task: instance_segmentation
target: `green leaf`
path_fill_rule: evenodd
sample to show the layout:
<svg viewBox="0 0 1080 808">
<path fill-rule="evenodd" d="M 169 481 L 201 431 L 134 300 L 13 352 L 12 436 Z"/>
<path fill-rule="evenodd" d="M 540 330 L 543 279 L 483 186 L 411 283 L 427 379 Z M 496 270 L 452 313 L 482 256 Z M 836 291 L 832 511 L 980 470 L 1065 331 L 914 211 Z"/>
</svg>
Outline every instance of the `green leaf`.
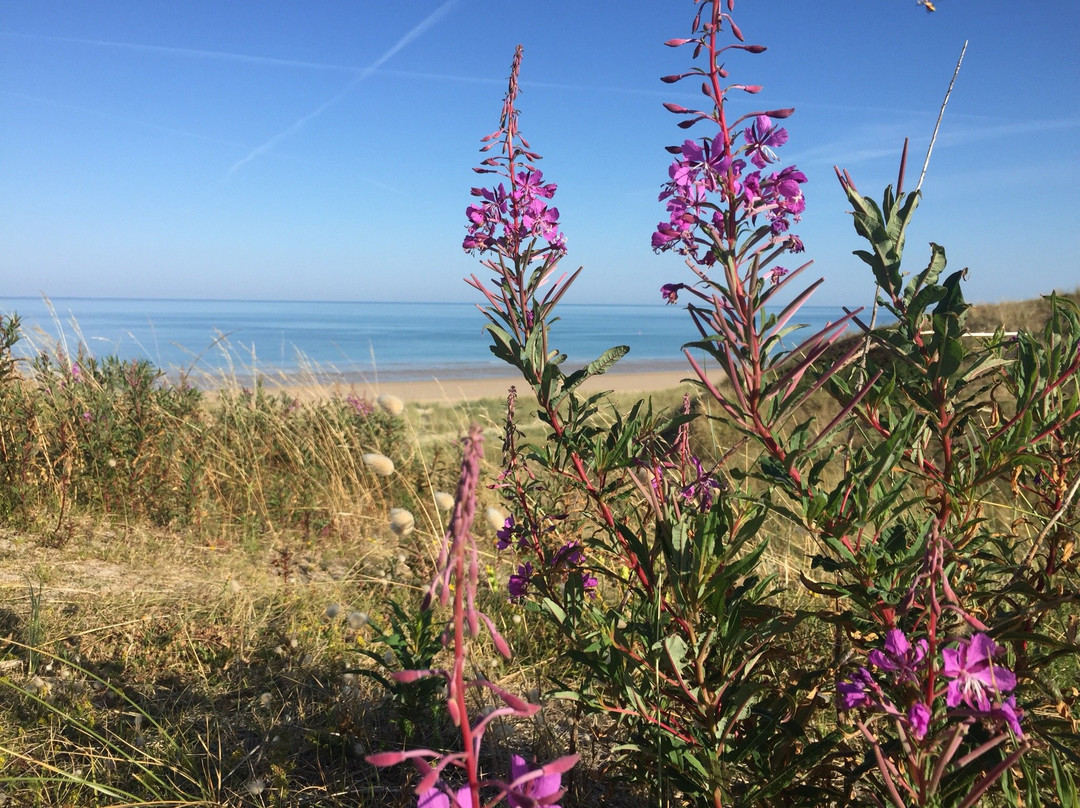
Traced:
<svg viewBox="0 0 1080 808">
<path fill-rule="evenodd" d="M 519 366 L 517 357 L 514 347 L 517 343 L 511 335 L 500 327 L 490 323 L 485 324 L 483 328 L 491 333 L 493 340 L 493 344 L 489 346 L 489 350 L 498 358 L 514 366 Z"/>
<path fill-rule="evenodd" d="M 523 357 L 526 364 L 530 369 L 535 369 L 540 367 L 545 364 L 546 357 L 542 353 L 543 337 L 545 334 L 546 329 L 542 326 L 533 329 L 529 335 L 523 350 Z"/>
<path fill-rule="evenodd" d="M 604 373 L 620 359 L 630 351 L 629 346 L 621 345 L 610 348 L 597 358 L 584 367 L 568 375 L 563 389 L 567 392 L 574 389 L 591 376 L 600 375 Z"/>
<path fill-rule="evenodd" d="M 962 281 L 966 279 L 968 272 L 966 268 L 952 273 L 943 284 L 946 293 L 933 312 L 935 316 L 951 314 L 962 318 L 970 306 L 965 302 L 960 285 Z M 942 257 L 945 255 L 942 250 Z"/>
<path fill-rule="evenodd" d="M 549 597 L 544 597 L 542 600 L 543 607 L 555 620 L 560 625 L 564 624 L 567 616 L 565 610 L 557 603 Z"/>
<path fill-rule="evenodd" d="M 926 269 L 909 282 L 904 295 L 905 302 L 910 305 L 915 293 L 928 286 L 936 285 L 938 279 L 946 264 L 946 258 L 944 248 L 931 241 L 931 259 Z"/>
<path fill-rule="evenodd" d="M 684 666 L 687 649 L 685 641 L 679 635 L 669 635 L 663 639 L 663 647 L 674 669 L 680 672 Z"/>
<path fill-rule="evenodd" d="M 1080 808 L 1080 795 L 1075 781 L 1070 771 L 1063 767 L 1057 754 L 1051 751 L 1051 763 L 1054 777 L 1055 789 L 1057 793 L 1058 803 L 1063 808 Z"/>
</svg>

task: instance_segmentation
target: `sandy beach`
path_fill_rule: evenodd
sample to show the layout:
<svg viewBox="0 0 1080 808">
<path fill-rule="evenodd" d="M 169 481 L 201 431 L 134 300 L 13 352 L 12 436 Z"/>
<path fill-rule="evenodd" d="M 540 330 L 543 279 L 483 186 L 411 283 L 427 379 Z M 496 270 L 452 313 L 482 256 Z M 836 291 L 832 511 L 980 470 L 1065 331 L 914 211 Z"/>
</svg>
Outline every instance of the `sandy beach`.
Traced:
<svg viewBox="0 0 1080 808">
<path fill-rule="evenodd" d="M 284 381 L 279 384 L 267 383 L 268 389 L 286 391 L 302 399 L 321 398 L 331 393 L 343 395 L 352 394 L 373 398 L 381 394 L 392 394 L 406 402 L 430 404 L 434 403 L 455 404 L 485 398 L 503 398 L 512 384 L 522 390 L 523 384 L 521 377 L 503 376 L 497 377 L 440 379 L 436 374 L 429 379 L 404 381 L 342 381 L 331 385 L 295 384 Z M 684 370 L 673 369 L 636 372 L 610 373 L 588 379 L 580 389 L 587 391 L 613 390 L 622 393 L 647 393 L 679 387 L 682 381 L 694 373 L 688 365 Z"/>
</svg>

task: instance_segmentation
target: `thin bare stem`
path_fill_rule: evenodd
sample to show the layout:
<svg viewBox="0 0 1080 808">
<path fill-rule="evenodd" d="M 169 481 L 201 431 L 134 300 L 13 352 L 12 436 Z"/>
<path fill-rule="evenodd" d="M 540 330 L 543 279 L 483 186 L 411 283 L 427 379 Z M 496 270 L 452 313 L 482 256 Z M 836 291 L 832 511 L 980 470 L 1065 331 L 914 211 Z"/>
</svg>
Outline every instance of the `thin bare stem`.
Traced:
<svg viewBox="0 0 1080 808">
<path fill-rule="evenodd" d="M 957 77 L 969 42 L 965 40 L 951 80 L 941 106 L 939 113 L 928 148 L 927 152 L 916 189 L 916 194 L 920 190 L 927 171 L 932 152 L 934 146 L 947 104 Z"/>
</svg>

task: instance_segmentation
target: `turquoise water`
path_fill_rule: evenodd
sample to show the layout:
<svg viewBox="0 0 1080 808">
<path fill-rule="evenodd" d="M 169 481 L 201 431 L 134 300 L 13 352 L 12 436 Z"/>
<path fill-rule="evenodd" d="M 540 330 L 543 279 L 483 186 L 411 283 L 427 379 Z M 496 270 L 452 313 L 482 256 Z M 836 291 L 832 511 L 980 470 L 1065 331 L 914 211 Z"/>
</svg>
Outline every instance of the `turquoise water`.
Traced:
<svg viewBox="0 0 1080 808">
<path fill-rule="evenodd" d="M 490 338 L 481 330 L 486 320 L 472 303 L 411 303 L 55 298 L 49 303 L 39 298 L 0 298 L 0 311 L 21 315 L 27 350 L 60 347 L 73 356 L 81 344 L 94 356 L 113 354 L 126 358 L 144 358 L 175 374 L 249 376 L 256 372 L 292 375 L 318 373 L 357 378 L 409 379 L 452 378 L 509 375 L 510 369 L 489 353 Z M 563 304 L 553 330 L 553 346 L 568 354 L 572 366 L 587 362 L 615 344 L 628 344 L 632 351 L 617 366 L 626 372 L 686 366 L 680 346 L 695 336 L 686 310 L 659 302 L 655 305 L 607 305 Z M 818 327 L 843 315 L 840 308 L 807 306 L 796 320 Z"/>
</svg>

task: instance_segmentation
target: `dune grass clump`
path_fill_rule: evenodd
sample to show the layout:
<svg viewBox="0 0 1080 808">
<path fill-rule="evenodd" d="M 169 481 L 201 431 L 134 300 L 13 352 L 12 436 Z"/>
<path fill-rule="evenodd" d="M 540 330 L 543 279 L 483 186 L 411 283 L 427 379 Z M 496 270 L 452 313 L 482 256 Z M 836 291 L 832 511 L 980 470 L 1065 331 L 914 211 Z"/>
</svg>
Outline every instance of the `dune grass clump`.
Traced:
<svg viewBox="0 0 1080 808">
<path fill-rule="evenodd" d="M 206 537 L 242 539 L 263 531 L 295 530 L 307 536 L 343 529 L 354 515 L 393 506 L 414 507 L 417 495 L 427 499 L 425 474 L 407 437 L 402 402 L 389 395 L 374 403 L 351 393 L 302 402 L 285 393 L 271 394 L 258 381 L 253 388 L 224 388 L 212 394 L 166 381 L 164 373 L 145 361 L 41 351 L 23 368 L 11 355 L 17 331 L 5 351 L 6 372 L 0 382 L 0 522 L 60 534 L 71 520 L 84 516 L 195 531 Z"/>
</svg>

